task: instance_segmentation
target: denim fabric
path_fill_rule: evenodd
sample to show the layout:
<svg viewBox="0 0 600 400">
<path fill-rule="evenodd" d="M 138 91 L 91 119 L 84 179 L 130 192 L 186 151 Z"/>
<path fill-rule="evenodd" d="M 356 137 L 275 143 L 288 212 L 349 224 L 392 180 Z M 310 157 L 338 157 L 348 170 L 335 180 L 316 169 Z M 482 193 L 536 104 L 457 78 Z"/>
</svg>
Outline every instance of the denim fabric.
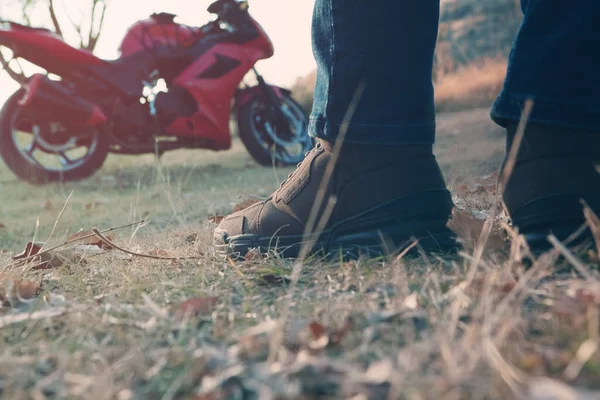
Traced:
<svg viewBox="0 0 600 400">
<path fill-rule="evenodd" d="M 316 0 L 313 18 L 313 48 L 318 67 L 313 109 L 309 128 L 311 135 L 329 140 L 335 139 L 359 85 L 364 82 L 364 90 L 350 124 L 345 140 L 354 143 L 377 143 L 430 144 L 434 142 L 435 126 L 435 114 L 433 97 L 432 72 L 433 57 L 439 18 L 439 0 Z"/>
<path fill-rule="evenodd" d="M 311 135 L 332 141 L 336 138 L 351 102 L 361 82 L 366 85 L 353 116 L 345 138 L 347 142 L 373 144 L 432 144 L 435 137 L 435 117 L 432 78 L 433 56 L 439 20 L 439 0 L 376 0 L 371 2 L 354 0 L 315 0 L 312 30 L 313 48 L 317 64 L 317 78 L 309 130 Z M 568 2 L 564 0 L 522 0 L 524 20 L 511 52 L 505 85 L 492 110 L 492 119 L 502 126 L 519 118 L 526 98 L 533 98 L 535 102 L 530 122 L 600 131 L 600 55 L 600 1 L 594 0 Z"/>
<path fill-rule="evenodd" d="M 600 53 L 600 1 L 594 0 L 569 1 L 565 0 L 521 0 L 524 19 L 510 54 L 508 71 L 503 89 L 495 103 L 491 113 L 492 119 L 503 127 L 512 120 L 519 120 L 524 102 L 528 98 L 533 98 L 534 104 L 529 122 L 560 126 L 570 128 L 600 132 Z"/>
</svg>

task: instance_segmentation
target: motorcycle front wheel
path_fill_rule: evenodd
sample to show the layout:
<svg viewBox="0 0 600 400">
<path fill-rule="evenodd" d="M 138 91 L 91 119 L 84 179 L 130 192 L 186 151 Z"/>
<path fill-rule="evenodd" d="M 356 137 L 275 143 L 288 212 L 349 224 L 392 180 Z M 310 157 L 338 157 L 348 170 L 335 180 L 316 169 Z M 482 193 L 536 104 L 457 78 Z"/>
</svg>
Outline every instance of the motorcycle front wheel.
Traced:
<svg viewBox="0 0 600 400">
<path fill-rule="evenodd" d="M 278 105 L 280 118 L 274 118 L 273 106 L 259 90 L 254 90 L 250 96 L 243 105 L 237 108 L 236 115 L 239 136 L 250 154 L 258 163 L 264 166 L 286 166 L 298 164 L 304 157 L 306 152 L 312 148 L 314 143 L 312 138 L 308 135 L 308 119 L 301 106 L 287 93 L 283 93 Z"/>
<path fill-rule="evenodd" d="M 109 152 L 110 138 L 99 128 L 90 128 L 85 132 L 72 132 L 59 121 L 37 121 L 34 112 L 25 112 L 18 102 L 23 95 L 22 91 L 16 91 L 6 102 L 0 112 L 0 156 L 11 171 L 19 178 L 32 184 L 43 184 L 81 180 L 93 175 L 103 164 Z"/>
</svg>

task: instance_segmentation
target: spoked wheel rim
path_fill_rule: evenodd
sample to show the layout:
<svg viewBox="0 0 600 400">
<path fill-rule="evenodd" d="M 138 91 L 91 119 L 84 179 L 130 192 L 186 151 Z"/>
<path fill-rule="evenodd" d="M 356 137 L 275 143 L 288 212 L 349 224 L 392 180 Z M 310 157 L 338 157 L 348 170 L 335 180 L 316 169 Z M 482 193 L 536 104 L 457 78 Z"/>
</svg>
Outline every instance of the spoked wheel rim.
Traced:
<svg viewBox="0 0 600 400">
<path fill-rule="evenodd" d="M 93 128 L 83 134 L 77 135 L 70 134 L 60 122 L 36 122 L 33 118 L 17 113 L 12 121 L 11 128 L 12 141 L 20 156 L 33 166 L 55 173 L 65 173 L 80 168 L 92 158 L 98 146 L 100 131 Z"/>
<path fill-rule="evenodd" d="M 284 97 L 281 102 L 280 109 L 284 116 L 287 122 L 286 126 L 278 126 L 269 119 L 267 112 L 268 106 L 261 101 L 256 101 L 251 104 L 250 109 L 251 130 L 254 135 L 263 149 L 270 153 L 274 162 L 284 164 L 294 164 L 299 162 L 303 159 L 306 152 L 312 148 L 312 139 L 308 134 L 308 121 L 301 107 L 288 97 Z"/>
</svg>

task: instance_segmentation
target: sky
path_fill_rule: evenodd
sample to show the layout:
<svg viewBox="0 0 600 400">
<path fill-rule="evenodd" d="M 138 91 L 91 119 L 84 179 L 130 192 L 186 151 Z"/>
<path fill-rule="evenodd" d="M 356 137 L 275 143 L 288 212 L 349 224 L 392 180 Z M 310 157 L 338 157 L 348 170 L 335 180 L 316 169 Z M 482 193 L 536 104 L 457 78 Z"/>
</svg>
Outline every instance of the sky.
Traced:
<svg viewBox="0 0 600 400">
<path fill-rule="evenodd" d="M 249 0 L 251 14 L 263 27 L 270 36 L 274 44 L 275 54 L 271 59 L 259 62 L 256 67 L 264 76 L 267 81 L 284 86 L 291 86 L 298 77 L 306 75 L 315 68 L 311 45 L 310 32 L 313 1 L 309 0 Z M 107 59 L 114 59 L 118 57 L 118 47 L 128 27 L 137 21 L 146 18 L 154 12 L 169 12 L 179 16 L 177 21 L 198 26 L 207 22 L 211 18 L 206 9 L 211 1 L 205 0 L 112 0 L 106 14 L 104 29 L 95 52 L 97 56 Z M 81 9 L 82 0 L 55 0 L 61 12 L 68 11 L 70 16 L 75 20 L 87 11 Z M 0 72 L 0 102 L 4 101 L 18 87 L 4 72 Z M 0 0 L 0 14 L 7 19 L 17 16 L 18 9 L 8 0 Z M 47 10 L 37 9 L 33 16 L 36 21 L 43 21 Z M 72 32 L 66 34 L 67 40 L 74 38 Z M 68 25 L 68 20 L 64 18 L 65 26 Z"/>
</svg>

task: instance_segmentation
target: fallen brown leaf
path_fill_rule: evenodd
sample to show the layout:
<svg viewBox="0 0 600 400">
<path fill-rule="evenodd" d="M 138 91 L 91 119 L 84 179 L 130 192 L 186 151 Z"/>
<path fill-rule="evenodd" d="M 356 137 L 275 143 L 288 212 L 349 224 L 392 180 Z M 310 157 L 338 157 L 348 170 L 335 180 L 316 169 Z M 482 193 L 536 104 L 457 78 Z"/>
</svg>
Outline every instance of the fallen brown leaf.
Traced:
<svg viewBox="0 0 600 400">
<path fill-rule="evenodd" d="M 5 224 L 0 222 L 0 229 L 6 228 L 6 225 Z"/>
<path fill-rule="evenodd" d="M 83 255 L 72 249 L 67 249 L 58 251 L 46 252 L 40 252 L 43 245 L 42 243 L 36 243 L 28 242 L 24 251 L 14 256 L 12 260 L 23 260 L 32 257 L 31 261 L 33 265 L 33 269 L 45 269 L 56 268 L 68 264 L 81 262 Z"/>
<path fill-rule="evenodd" d="M 214 216 L 209 217 L 209 220 L 215 223 L 216 224 L 220 224 L 220 222 L 226 217 L 222 215 L 216 215 Z"/>
<path fill-rule="evenodd" d="M 326 335 L 327 331 L 323 325 L 317 322 L 314 321 L 310 323 L 308 327 L 311 333 L 314 340 L 317 340 Z"/>
<path fill-rule="evenodd" d="M 0 303 L 7 305 L 11 305 L 11 303 L 20 299 L 28 300 L 32 299 L 40 292 L 42 288 L 40 284 L 34 282 L 14 279 L 10 278 L 4 278 L 0 275 Z"/>
<path fill-rule="evenodd" d="M 207 315 L 211 313 L 215 308 L 217 304 L 219 299 L 213 296 L 202 296 L 189 299 L 181 304 L 178 308 L 175 315 L 179 318 L 183 318 L 185 316 L 196 316 Z"/>
<path fill-rule="evenodd" d="M 329 329 L 319 322 L 313 321 L 309 322 L 302 319 L 294 320 L 287 326 L 284 343 L 289 350 L 298 351 L 303 348 L 307 348 L 313 351 L 320 351 L 326 348 L 339 345 L 349 332 L 353 325 L 353 319 L 348 317 L 345 321 L 343 326 L 339 329 Z"/>
<path fill-rule="evenodd" d="M 33 270 L 58 268 L 59 267 L 70 264 L 79 264 L 83 259 L 83 255 L 74 250 L 70 249 L 60 250 L 61 251 L 48 252 L 40 254 L 39 258 L 34 258 L 33 261 L 34 265 Z"/>
<path fill-rule="evenodd" d="M 72 235 L 68 238 L 68 241 L 77 241 L 81 244 L 85 245 L 89 245 L 98 247 L 102 249 L 108 250 L 112 249 L 112 246 L 106 243 L 96 236 L 88 236 L 93 234 L 91 230 L 80 230 L 80 231 Z M 112 241 L 114 237 L 110 234 L 106 234 L 106 238 Z"/>
<path fill-rule="evenodd" d="M 231 214 L 241 211 L 263 200 L 261 198 L 254 196 L 247 196 L 242 199 L 239 203 L 235 205 L 233 210 Z M 227 215 L 215 215 L 208 218 L 211 221 L 216 224 L 220 224 L 223 219 L 227 217 Z"/>
<path fill-rule="evenodd" d="M 454 208 L 452 212 L 452 217 L 448 224 L 449 228 L 469 245 L 474 246 L 480 238 L 484 225 L 485 221 L 475 218 L 471 212 L 461 210 Z M 500 250 L 504 248 L 505 244 L 504 238 L 499 233 L 492 231 L 490 234 L 485 247 L 488 250 Z"/>
<path fill-rule="evenodd" d="M 38 254 L 41 249 L 43 245 L 43 243 L 37 243 L 29 242 L 26 246 L 24 251 L 18 254 L 13 257 L 13 260 L 18 260 L 27 258 L 34 255 Z"/>
<path fill-rule="evenodd" d="M 259 248 L 253 248 L 249 250 L 244 257 L 244 260 L 247 261 L 251 261 L 257 259 L 261 259 L 262 257 L 262 255 Z"/>
<path fill-rule="evenodd" d="M 241 200 L 234 208 L 232 213 L 233 213 L 244 210 L 245 209 L 263 200 L 263 199 L 260 198 L 255 196 L 247 196 L 247 197 Z"/>
</svg>

